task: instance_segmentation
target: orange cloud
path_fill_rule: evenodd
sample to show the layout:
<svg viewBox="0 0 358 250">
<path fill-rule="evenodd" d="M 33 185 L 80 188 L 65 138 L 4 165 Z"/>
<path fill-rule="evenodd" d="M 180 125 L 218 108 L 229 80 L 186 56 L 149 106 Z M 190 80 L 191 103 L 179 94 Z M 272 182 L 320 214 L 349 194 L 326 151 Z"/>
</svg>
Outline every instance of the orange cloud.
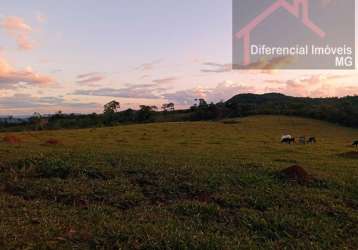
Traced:
<svg viewBox="0 0 358 250">
<path fill-rule="evenodd" d="M 4 19 L 2 25 L 7 31 L 14 31 L 27 32 L 31 32 L 32 30 L 32 28 L 27 24 L 26 24 L 22 18 L 14 16 L 9 16 Z"/>
<path fill-rule="evenodd" d="M 6 59 L 5 59 L 0 56 L 0 89 L 11 88 L 13 88 L 20 83 L 30 84 L 35 85 L 42 85 L 42 86 L 54 83 L 55 81 L 52 77 L 45 75 L 43 75 L 33 71 L 32 68 L 28 67 L 28 68 L 22 70 L 18 70 L 16 69 L 8 63 Z"/>
<path fill-rule="evenodd" d="M 8 34 L 16 40 L 19 49 L 26 50 L 30 50 L 34 47 L 32 42 L 30 41 L 29 36 L 30 34 L 33 30 L 31 26 L 26 23 L 25 22 L 22 18 L 15 16 L 10 16 L 4 18 L 0 25 Z"/>
</svg>

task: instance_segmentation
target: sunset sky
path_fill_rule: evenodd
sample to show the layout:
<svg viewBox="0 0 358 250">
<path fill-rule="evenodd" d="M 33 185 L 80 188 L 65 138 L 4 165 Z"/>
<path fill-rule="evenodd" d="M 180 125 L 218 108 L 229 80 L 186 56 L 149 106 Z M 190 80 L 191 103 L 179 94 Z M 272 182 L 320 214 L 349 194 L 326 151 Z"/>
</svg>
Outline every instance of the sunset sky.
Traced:
<svg viewBox="0 0 358 250">
<path fill-rule="evenodd" d="M 193 104 L 195 98 L 201 97 L 214 102 L 227 99 L 236 94 L 251 92 L 257 93 L 278 92 L 296 96 L 310 96 L 314 97 L 341 96 L 358 94 L 358 73 L 354 71 L 231 71 L 232 45 L 232 15 L 231 0 L 129 0 L 63 0 L 59 1 L 51 0 L 2 0 L 0 10 L 0 115 L 26 115 L 34 112 L 49 113 L 59 111 L 80 113 L 101 112 L 104 104 L 114 98 L 120 102 L 122 108 L 137 108 L 139 104 L 158 105 L 167 102 L 174 102 L 179 109 Z M 334 4 L 335 0 L 321 0 L 323 5 Z"/>
</svg>

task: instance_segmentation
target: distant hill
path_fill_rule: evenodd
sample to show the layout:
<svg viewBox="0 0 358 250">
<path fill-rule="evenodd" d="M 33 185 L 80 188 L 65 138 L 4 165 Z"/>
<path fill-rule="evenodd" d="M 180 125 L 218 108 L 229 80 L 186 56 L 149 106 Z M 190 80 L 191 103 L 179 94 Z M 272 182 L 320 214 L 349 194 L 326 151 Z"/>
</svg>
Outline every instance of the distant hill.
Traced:
<svg viewBox="0 0 358 250">
<path fill-rule="evenodd" d="M 349 126 L 358 127 L 358 96 L 352 96 L 340 98 L 314 98 L 292 97 L 277 93 L 261 94 L 240 94 L 233 97 L 225 102 L 225 106 L 231 110 L 230 116 L 244 116 L 260 114 L 292 115 L 312 118 L 324 120 Z"/>
</svg>

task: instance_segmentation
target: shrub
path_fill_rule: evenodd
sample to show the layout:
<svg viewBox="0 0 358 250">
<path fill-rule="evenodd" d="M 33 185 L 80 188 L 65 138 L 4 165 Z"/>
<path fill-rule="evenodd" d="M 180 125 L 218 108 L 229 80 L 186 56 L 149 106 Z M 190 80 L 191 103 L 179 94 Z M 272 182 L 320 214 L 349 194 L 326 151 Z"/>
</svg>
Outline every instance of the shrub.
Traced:
<svg viewBox="0 0 358 250">
<path fill-rule="evenodd" d="M 37 166 L 37 171 L 40 176 L 46 178 L 59 178 L 63 179 L 67 178 L 70 174 L 71 172 L 71 168 L 69 163 L 63 160 L 54 158 L 47 158 L 42 160 L 41 160 Z"/>
</svg>

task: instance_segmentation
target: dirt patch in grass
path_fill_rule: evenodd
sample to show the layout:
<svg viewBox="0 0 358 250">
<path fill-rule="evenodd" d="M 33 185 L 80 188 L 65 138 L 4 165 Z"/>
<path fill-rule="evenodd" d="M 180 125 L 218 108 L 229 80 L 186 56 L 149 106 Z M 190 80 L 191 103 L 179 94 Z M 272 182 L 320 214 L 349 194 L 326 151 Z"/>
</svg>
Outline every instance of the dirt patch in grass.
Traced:
<svg viewBox="0 0 358 250">
<path fill-rule="evenodd" d="M 12 135 L 8 135 L 4 137 L 3 140 L 5 142 L 9 144 L 19 144 L 23 141 L 21 139 L 16 136 Z"/>
<path fill-rule="evenodd" d="M 121 144 L 128 144 L 128 140 L 124 139 L 119 139 L 115 141 L 118 143 Z"/>
<path fill-rule="evenodd" d="M 358 159 L 358 150 L 356 151 L 352 151 L 339 154 L 337 155 L 340 157 L 352 159 Z"/>
<path fill-rule="evenodd" d="M 8 169 L 6 165 L 0 162 L 0 173 L 4 172 Z"/>
<path fill-rule="evenodd" d="M 50 145 L 58 145 L 62 143 L 58 140 L 53 138 L 49 139 L 45 142 L 45 144 Z"/>
<path fill-rule="evenodd" d="M 345 199 L 344 201 L 347 206 L 353 209 L 358 210 L 358 201 L 353 199 Z"/>
<path fill-rule="evenodd" d="M 311 182 L 315 180 L 312 175 L 310 175 L 303 167 L 296 165 L 294 165 L 290 167 L 283 170 L 279 172 L 279 176 L 283 179 L 284 179 L 288 181 L 292 181 L 296 182 L 300 184 L 305 184 Z"/>
<path fill-rule="evenodd" d="M 237 120 L 225 120 L 221 122 L 224 124 L 230 125 L 233 124 L 238 124 L 241 122 Z"/>
</svg>

